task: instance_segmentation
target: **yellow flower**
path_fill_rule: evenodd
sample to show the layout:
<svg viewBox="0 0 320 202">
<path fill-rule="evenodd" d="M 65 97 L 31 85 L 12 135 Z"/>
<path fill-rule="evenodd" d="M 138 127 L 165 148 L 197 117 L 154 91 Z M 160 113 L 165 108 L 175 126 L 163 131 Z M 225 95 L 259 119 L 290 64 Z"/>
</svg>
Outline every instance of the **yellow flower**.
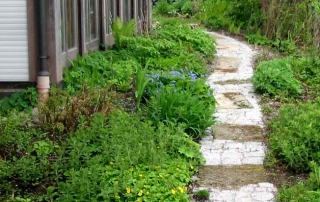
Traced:
<svg viewBox="0 0 320 202">
<path fill-rule="evenodd" d="M 139 198 L 138 197 L 137 202 L 142 202 L 142 200 L 143 199 Z"/>
<path fill-rule="evenodd" d="M 138 175 L 141 177 L 144 175 L 140 174 Z"/>
<path fill-rule="evenodd" d="M 111 162 L 110 161 L 110 165 L 113 165 L 115 163 Z"/>
<path fill-rule="evenodd" d="M 147 190 L 146 195 L 149 195 L 149 192 Z"/>
<path fill-rule="evenodd" d="M 189 167 L 192 169 L 194 169 L 194 166 L 192 165 Z"/>
<path fill-rule="evenodd" d="M 138 194 L 138 196 L 142 196 L 143 194 L 143 190 L 140 190 Z"/>
<path fill-rule="evenodd" d="M 181 193 L 184 193 L 184 189 L 183 188 L 179 186 L 178 188 Z"/>
<path fill-rule="evenodd" d="M 128 186 L 126 189 L 127 194 L 130 194 L 131 192 L 131 190 Z"/>
<path fill-rule="evenodd" d="M 171 192 L 173 195 L 176 194 L 176 190 L 174 189 L 172 189 Z"/>
</svg>

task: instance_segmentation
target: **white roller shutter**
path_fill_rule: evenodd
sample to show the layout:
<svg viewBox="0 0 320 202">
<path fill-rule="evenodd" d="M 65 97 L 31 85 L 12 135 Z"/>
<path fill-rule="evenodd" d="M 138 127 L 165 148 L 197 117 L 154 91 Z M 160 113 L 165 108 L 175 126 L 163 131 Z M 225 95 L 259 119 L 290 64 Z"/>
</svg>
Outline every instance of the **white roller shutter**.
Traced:
<svg viewBox="0 0 320 202">
<path fill-rule="evenodd" d="M 0 82 L 29 81 L 29 74 L 28 51 L 28 46 L 27 23 L 27 0 L 0 0 Z"/>
</svg>

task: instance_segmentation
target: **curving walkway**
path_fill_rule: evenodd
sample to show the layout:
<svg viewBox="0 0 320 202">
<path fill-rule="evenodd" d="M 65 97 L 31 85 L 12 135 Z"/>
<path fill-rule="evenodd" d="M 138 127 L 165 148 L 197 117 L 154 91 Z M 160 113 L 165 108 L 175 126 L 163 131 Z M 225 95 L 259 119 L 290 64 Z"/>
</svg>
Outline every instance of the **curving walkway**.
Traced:
<svg viewBox="0 0 320 202">
<path fill-rule="evenodd" d="M 259 97 L 253 93 L 253 86 L 250 80 L 253 74 L 252 60 L 256 52 L 244 43 L 232 38 L 212 32 L 206 32 L 215 38 L 217 43 L 217 51 L 215 63 L 213 67 L 214 71 L 209 77 L 207 82 L 214 90 L 214 95 L 217 101 L 217 110 L 215 114 L 217 118 L 217 123 L 213 128 L 213 133 L 202 139 L 201 144 L 201 150 L 206 160 L 205 166 L 200 167 L 199 173 L 195 178 L 195 185 L 194 192 L 205 189 L 210 192 L 210 201 L 219 202 L 271 202 L 276 201 L 277 188 L 272 184 L 267 182 L 263 162 L 266 152 L 266 146 L 264 142 L 262 114 L 258 103 Z"/>
</svg>

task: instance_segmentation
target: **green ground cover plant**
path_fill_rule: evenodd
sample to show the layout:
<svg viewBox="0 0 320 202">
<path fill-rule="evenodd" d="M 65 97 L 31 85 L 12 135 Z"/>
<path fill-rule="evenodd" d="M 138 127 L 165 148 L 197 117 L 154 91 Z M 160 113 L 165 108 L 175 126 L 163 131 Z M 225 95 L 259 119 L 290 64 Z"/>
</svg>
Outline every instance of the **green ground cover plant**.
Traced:
<svg viewBox="0 0 320 202">
<path fill-rule="evenodd" d="M 14 194 L 30 198 L 34 201 L 121 201 L 127 200 L 154 201 L 188 201 L 186 185 L 191 181 L 191 175 L 196 171 L 194 167 L 203 161 L 198 144 L 192 141 L 188 135 L 183 132 L 183 126 L 178 127 L 174 124 L 166 126 L 160 123 L 157 127 L 152 126 L 152 122 L 148 121 L 141 122 L 141 116 L 137 115 L 133 116 L 121 111 L 116 111 L 109 116 L 99 113 L 93 114 L 90 125 L 80 126 L 76 132 L 63 137 L 60 141 L 52 140 L 51 133 L 44 133 L 35 126 L 33 130 L 25 131 L 26 125 L 21 125 L 21 120 L 25 120 L 24 117 L 17 117 L 13 115 L 6 120 L 1 122 L 1 157 L 0 167 L 2 171 L 0 176 L 1 182 L 1 194 Z M 40 189 L 42 194 L 37 196 L 28 195 L 29 190 Z"/>
<path fill-rule="evenodd" d="M 167 126 L 160 124 L 156 128 L 151 126 L 152 122 L 141 122 L 139 115 L 131 116 L 118 110 L 107 118 L 98 114 L 94 118 L 90 127 L 84 128 L 77 131 L 75 135 L 71 138 L 70 145 L 66 148 L 71 151 L 69 159 L 70 170 L 66 182 L 60 183 L 58 187 L 60 194 L 58 201 L 70 201 L 70 199 L 77 199 L 81 201 L 101 201 L 106 200 L 113 201 L 138 200 L 145 201 L 149 198 L 153 201 L 164 200 L 185 201 L 188 197 L 186 191 L 185 186 L 190 180 L 190 175 L 193 171 L 191 167 L 203 160 L 199 151 L 199 146 L 195 143 L 185 134 L 181 128 L 175 125 Z M 191 156 L 178 151 L 187 146 L 191 146 L 188 151 L 195 155 Z M 183 187 L 183 192 L 171 193 L 173 188 L 178 190 L 178 187 Z M 92 185 L 91 180 L 96 184 L 91 187 L 86 184 Z M 85 146 L 91 141 L 90 147 Z"/>
</svg>

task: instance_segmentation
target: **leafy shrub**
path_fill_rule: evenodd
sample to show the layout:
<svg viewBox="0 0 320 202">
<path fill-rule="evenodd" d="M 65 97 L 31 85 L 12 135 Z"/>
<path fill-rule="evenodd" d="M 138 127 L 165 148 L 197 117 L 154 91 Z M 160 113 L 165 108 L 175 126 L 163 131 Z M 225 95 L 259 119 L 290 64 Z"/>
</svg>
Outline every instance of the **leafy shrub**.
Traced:
<svg viewBox="0 0 320 202">
<path fill-rule="evenodd" d="M 249 43 L 257 45 L 268 46 L 269 46 L 276 49 L 277 51 L 290 54 L 294 52 L 297 48 L 294 42 L 290 40 L 282 40 L 278 39 L 276 40 L 272 40 L 265 36 L 260 34 L 261 33 L 257 33 L 255 34 L 249 34 L 245 36 Z"/>
<path fill-rule="evenodd" d="M 173 9 L 174 9 L 172 5 L 167 2 L 167 0 L 160 0 L 157 4 L 157 5 L 154 10 L 154 13 L 158 15 L 168 15 L 173 13 Z"/>
<path fill-rule="evenodd" d="M 187 133 L 197 139 L 205 129 L 214 123 L 214 119 L 212 116 L 215 109 L 215 101 L 213 95 L 212 89 L 205 83 L 205 79 L 201 77 L 187 68 L 182 71 L 172 71 L 159 73 L 157 72 L 151 72 L 148 76 L 150 81 L 146 89 L 146 97 L 150 97 L 150 99 L 147 103 L 148 117 L 157 123 L 165 121 L 166 122 L 182 123 L 186 125 L 186 133 Z"/>
<path fill-rule="evenodd" d="M 66 68 L 65 70 L 64 79 L 65 87 L 72 92 L 74 92 L 82 89 L 84 85 L 91 87 L 99 86 L 104 87 L 114 85 L 118 91 L 126 92 L 132 89 L 132 79 L 133 75 L 136 70 L 140 65 L 134 60 L 117 60 L 114 62 L 103 54 L 103 52 L 92 52 L 84 56 L 79 56 L 77 60 L 71 62 L 71 68 Z"/>
<path fill-rule="evenodd" d="M 230 9 L 228 13 L 228 15 L 232 20 L 235 24 L 243 24 L 245 28 L 246 28 L 250 26 L 257 26 L 260 22 L 262 17 L 261 8 L 261 1 L 259 0 L 231 0 L 230 3 Z"/>
<path fill-rule="evenodd" d="M 309 102 L 308 103 L 295 105 L 291 104 L 285 105 L 280 109 L 278 118 L 272 120 L 271 125 L 272 132 L 269 138 L 270 146 L 274 154 L 288 165 L 288 167 L 295 171 L 310 171 L 309 165 L 310 160 L 320 164 L 320 126 L 319 122 L 320 114 L 320 104 L 318 103 L 313 104 Z"/>
<path fill-rule="evenodd" d="M 206 26 L 212 29 L 223 29 L 228 27 L 230 22 L 230 18 L 227 14 L 230 9 L 230 4 L 228 1 L 222 0 L 206 0 L 208 1 L 203 1 L 203 3 L 201 7 L 201 11 L 195 15 L 197 19 L 198 19 Z"/>
<path fill-rule="evenodd" d="M 161 27 L 161 29 L 157 31 L 157 37 L 159 37 L 165 39 L 183 42 L 185 46 L 187 46 L 192 50 L 197 51 L 202 54 L 205 58 L 212 59 L 215 53 L 215 43 L 214 39 L 205 33 L 200 29 L 192 29 L 190 26 L 182 24 L 178 25 L 179 24 L 174 24 L 177 26 L 172 26 L 171 22 L 172 23 L 177 23 L 174 21 L 166 21 L 161 24 L 157 25 Z"/>
<path fill-rule="evenodd" d="M 161 0 L 159 1 L 155 1 L 153 2 L 155 6 L 154 10 L 154 14 L 158 15 L 167 16 L 171 16 L 187 14 L 187 16 L 192 15 L 194 12 L 194 3 L 196 2 L 189 0 L 172 0 L 174 1 L 166 0 Z"/>
<path fill-rule="evenodd" d="M 272 95 L 277 95 L 282 94 L 293 97 L 298 95 L 302 92 L 299 81 L 295 78 L 289 62 L 285 59 L 274 59 L 270 61 L 261 62 L 254 73 L 253 79 L 253 83 L 256 90 L 261 93 L 266 93 Z"/>
<path fill-rule="evenodd" d="M 189 46 L 185 45 L 169 39 L 157 38 L 134 37 L 128 38 L 124 38 L 123 43 L 126 44 L 126 48 L 138 59 L 143 67 L 149 59 L 150 60 L 149 67 L 151 69 L 168 70 L 185 68 L 183 67 L 188 66 L 197 72 L 202 73 L 206 72 L 205 61 L 200 54 L 195 52 L 189 48 Z"/>
<path fill-rule="evenodd" d="M 310 166 L 312 170 L 312 171 L 308 180 L 307 181 L 298 183 L 298 184 L 288 188 L 286 186 L 282 186 L 280 190 L 279 191 L 278 197 L 278 201 L 285 201 L 283 202 L 292 201 L 299 201 L 310 202 L 314 202 L 319 200 L 320 192 L 320 169 L 319 165 L 311 161 Z"/>
<path fill-rule="evenodd" d="M 12 94 L 10 97 L 6 97 L 0 100 L 0 115 L 4 116 L 8 114 L 11 110 L 21 111 L 25 111 L 30 112 L 37 104 L 38 99 L 38 95 L 35 88 L 27 88 L 27 89 L 21 92 L 17 92 Z"/>
<path fill-rule="evenodd" d="M 180 14 L 187 14 L 188 16 L 193 14 L 194 12 L 194 1 L 188 0 L 180 0 L 173 3 L 174 8 L 178 11 L 175 11 Z"/>
</svg>

